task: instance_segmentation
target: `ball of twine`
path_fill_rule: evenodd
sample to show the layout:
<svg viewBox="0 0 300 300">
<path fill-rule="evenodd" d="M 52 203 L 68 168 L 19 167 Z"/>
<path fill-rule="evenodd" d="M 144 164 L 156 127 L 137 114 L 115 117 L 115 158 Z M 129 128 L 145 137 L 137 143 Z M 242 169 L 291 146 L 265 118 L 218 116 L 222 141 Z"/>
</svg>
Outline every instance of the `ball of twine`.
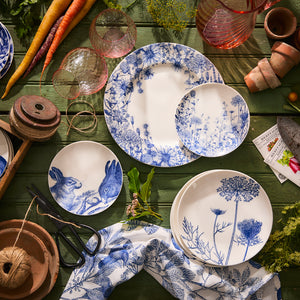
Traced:
<svg viewBox="0 0 300 300">
<path fill-rule="evenodd" d="M 17 247 L 5 247 L 0 253 L 0 285 L 6 288 L 13 289 L 18 287 L 22 285 L 28 277 L 31 272 L 31 268 L 30 257 L 24 249 Z"/>
</svg>

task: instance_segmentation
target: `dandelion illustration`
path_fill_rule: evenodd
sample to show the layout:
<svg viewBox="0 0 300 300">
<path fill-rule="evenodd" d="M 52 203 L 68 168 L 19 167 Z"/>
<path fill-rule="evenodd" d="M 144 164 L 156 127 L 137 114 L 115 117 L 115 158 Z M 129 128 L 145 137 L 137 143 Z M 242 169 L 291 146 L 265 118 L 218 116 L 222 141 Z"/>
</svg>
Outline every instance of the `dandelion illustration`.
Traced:
<svg viewBox="0 0 300 300">
<path fill-rule="evenodd" d="M 233 229 L 231 239 L 228 250 L 225 264 L 227 265 L 229 260 L 234 240 L 236 229 L 237 220 L 238 212 L 238 206 L 239 202 L 243 201 L 245 202 L 249 202 L 259 195 L 260 185 L 250 178 L 248 179 L 242 176 L 235 176 L 230 178 L 225 178 L 221 180 L 222 185 L 217 189 L 217 191 L 221 197 L 224 197 L 226 201 L 231 201 L 232 199 L 236 202 L 235 205 L 235 212 L 234 216 Z"/>
<path fill-rule="evenodd" d="M 246 248 L 244 256 L 243 261 L 245 261 L 249 247 L 252 246 L 256 245 L 262 242 L 261 238 L 257 235 L 259 234 L 261 230 L 262 222 L 254 220 L 255 219 L 245 219 L 237 224 L 237 226 L 241 233 L 239 237 L 238 235 L 237 242 L 242 245 L 246 245 Z"/>
<path fill-rule="evenodd" d="M 213 241 L 216 254 L 216 255 L 218 259 L 218 263 L 222 265 L 223 263 L 224 256 L 218 251 L 216 243 L 216 234 L 219 233 L 223 232 L 225 228 L 231 225 L 231 223 L 225 223 L 224 221 L 222 225 L 220 225 L 217 221 L 219 216 L 225 214 L 226 212 L 225 210 L 217 209 L 211 209 L 211 210 L 215 215 L 215 217 L 213 229 Z"/>
</svg>

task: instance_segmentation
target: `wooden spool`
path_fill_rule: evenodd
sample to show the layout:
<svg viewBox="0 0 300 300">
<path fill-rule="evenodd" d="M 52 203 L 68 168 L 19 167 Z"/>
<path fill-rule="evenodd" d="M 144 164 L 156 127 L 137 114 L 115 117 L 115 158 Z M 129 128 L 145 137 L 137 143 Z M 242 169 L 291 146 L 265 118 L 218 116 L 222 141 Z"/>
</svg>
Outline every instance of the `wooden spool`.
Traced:
<svg viewBox="0 0 300 300">
<path fill-rule="evenodd" d="M 10 112 L 10 122 L 12 127 L 21 135 L 31 140 L 36 141 L 44 141 L 50 139 L 51 137 L 56 131 L 60 123 L 61 117 L 60 113 L 56 106 L 52 102 L 45 98 L 40 96 L 34 95 L 25 95 L 27 96 L 22 96 L 16 100 Z"/>
</svg>

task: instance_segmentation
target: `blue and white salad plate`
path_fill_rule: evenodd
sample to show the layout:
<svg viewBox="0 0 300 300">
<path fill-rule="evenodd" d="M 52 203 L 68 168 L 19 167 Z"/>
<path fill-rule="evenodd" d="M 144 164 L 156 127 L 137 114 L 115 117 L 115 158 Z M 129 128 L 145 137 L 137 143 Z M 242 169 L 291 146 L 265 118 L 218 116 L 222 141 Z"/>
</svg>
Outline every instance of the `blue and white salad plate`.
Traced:
<svg viewBox="0 0 300 300">
<path fill-rule="evenodd" d="M 3 69 L 6 64 L 8 60 L 10 51 L 9 44 L 9 37 L 7 34 L 5 26 L 0 22 L 0 71 Z"/>
<path fill-rule="evenodd" d="M 216 157 L 228 154 L 237 148 L 244 140 L 248 132 L 250 123 L 250 115 L 248 107 L 242 96 L 235 90 L 227 85 L 216 83 L 208 83 L 196 87 L 189 91 L 180 101 L 177 108 L 175 118 L 176 127 L 179 137 L 182 142 L 188 149 L 196 154 L 207 157 Z"/>
<path fill-rule="evenodd" d="M 48 181 L 50 191 L 53 197 L 60 206 L 71 213 L 78 215 L 93 215 L 102 212 L 112 205 L 119 195 L 122 188 L 123 180 L 123 172 L 119 160 L 113 152 L 105 146 L 99 143 L 91 141 L 79 141 L 68 145 L 58 152 L 53 159 L 49 168 Z"/>
<path fill-rule="evenodd" d="M 189 90 L 201 84 L 210 82 L 223 83 L 223 79 L 214 65 L 203 55 L 194 49 L 180 44 L 170 43 L 158 43 L 145 46 L 133 52 L 124 58 L 111 74 L 106 87 L 104 98 L 104 114 L 107 125 L 112 136 L 120 147 L 129 155 L 139 161 L 149 165 L 163 167 L 173 167 L 186 164 L 200 157 L 185 147 L 180 140 L 177 133 L 174 118 L 178 102 Z"/>
<path fill-rule="evenodd" d="M 0 131 L 0 177 L 4 174 L 9 162 L 10 162 L 10 149 L 7 138 L 5 133 L 1 128 Z"/>
<path fill-rule="evenodd" d="M 270 201 L 266 193 L 260 185 L 252 178 L 240 172 L 231 170 L 213 170 L 197 176 L 190 181 L 181 193 L 173 213 L 173 222 L 177 224 L 172 229 L 174 234 L 187 252 L 199 260 L 212 265 L 221 266 L 235 265 L 247 261 L 257 254 L 263 247 L 267 241 L 272 230 L 273 214 Z"/>
<path fill-rule="evenodd" d="M 0 79 L 6 74 L 10 67 L 12 63 L 14 55 L 14 49 L 13 40 L 9 32 L 5 26 L 0 22 L 0 27 L 5 33 L 7 37 L 7 41 L 6 39 L 8 50 L 8 56 L 6 60 L 4 59 L 2 62 L 2 69 L 0 66 Z M 1 48 L 2 49 L 2 46 L 1 44 Z M 1 50 L 1 52 L 3 51 Z M 4 62 L 5 60 L 5 64 Z"/>
</svg>

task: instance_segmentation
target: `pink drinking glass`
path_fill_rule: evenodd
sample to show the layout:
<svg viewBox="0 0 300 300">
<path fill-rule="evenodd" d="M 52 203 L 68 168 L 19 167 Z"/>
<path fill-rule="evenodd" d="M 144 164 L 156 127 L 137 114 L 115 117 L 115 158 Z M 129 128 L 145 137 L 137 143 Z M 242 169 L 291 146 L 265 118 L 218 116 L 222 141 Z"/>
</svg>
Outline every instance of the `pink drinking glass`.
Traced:
<svg viewBox="0 0 300 300">
<path fill-rule="evenodd" d="M 256 18 L 258 14 L 267 9 L 281 0 L 200 0 L 197 10 L 196 17 L 196 26 L 200 35 L 206 43 L 216 48 L 227 49 L 238 47 L 249 38 L 252 33 L 256 23 Z"/>
<path fill-rule="evenodd" d="M 137 33 L 135 24 L 131 18 L 123 12 L 117 9 L 106 9 L 97 15 L 93 20 L 90 26 L 89 35 L 90 40 L 92 45 L 95 50 L 99 51 L 100 54 L 106 57 L 112 58 L 116 58 L 121 57 L 125 55 L 131 51 L 135 44 L 137 36 Z"/>
<path fill-rule="evenodd" d="M 93 49 L 85 47 L 80 47 L 72 50 L 65 56 L 58 70 L 54 72 L 52 79 L 53 85 L 58 94 L 67 99 L 74 99 L 82 95 L 89 95 L 97 92 L 102 89 L 106 82 L 108 77 L 108 71 L 106 63 L 103 57 L 98 52 Z"/>
</svg>

